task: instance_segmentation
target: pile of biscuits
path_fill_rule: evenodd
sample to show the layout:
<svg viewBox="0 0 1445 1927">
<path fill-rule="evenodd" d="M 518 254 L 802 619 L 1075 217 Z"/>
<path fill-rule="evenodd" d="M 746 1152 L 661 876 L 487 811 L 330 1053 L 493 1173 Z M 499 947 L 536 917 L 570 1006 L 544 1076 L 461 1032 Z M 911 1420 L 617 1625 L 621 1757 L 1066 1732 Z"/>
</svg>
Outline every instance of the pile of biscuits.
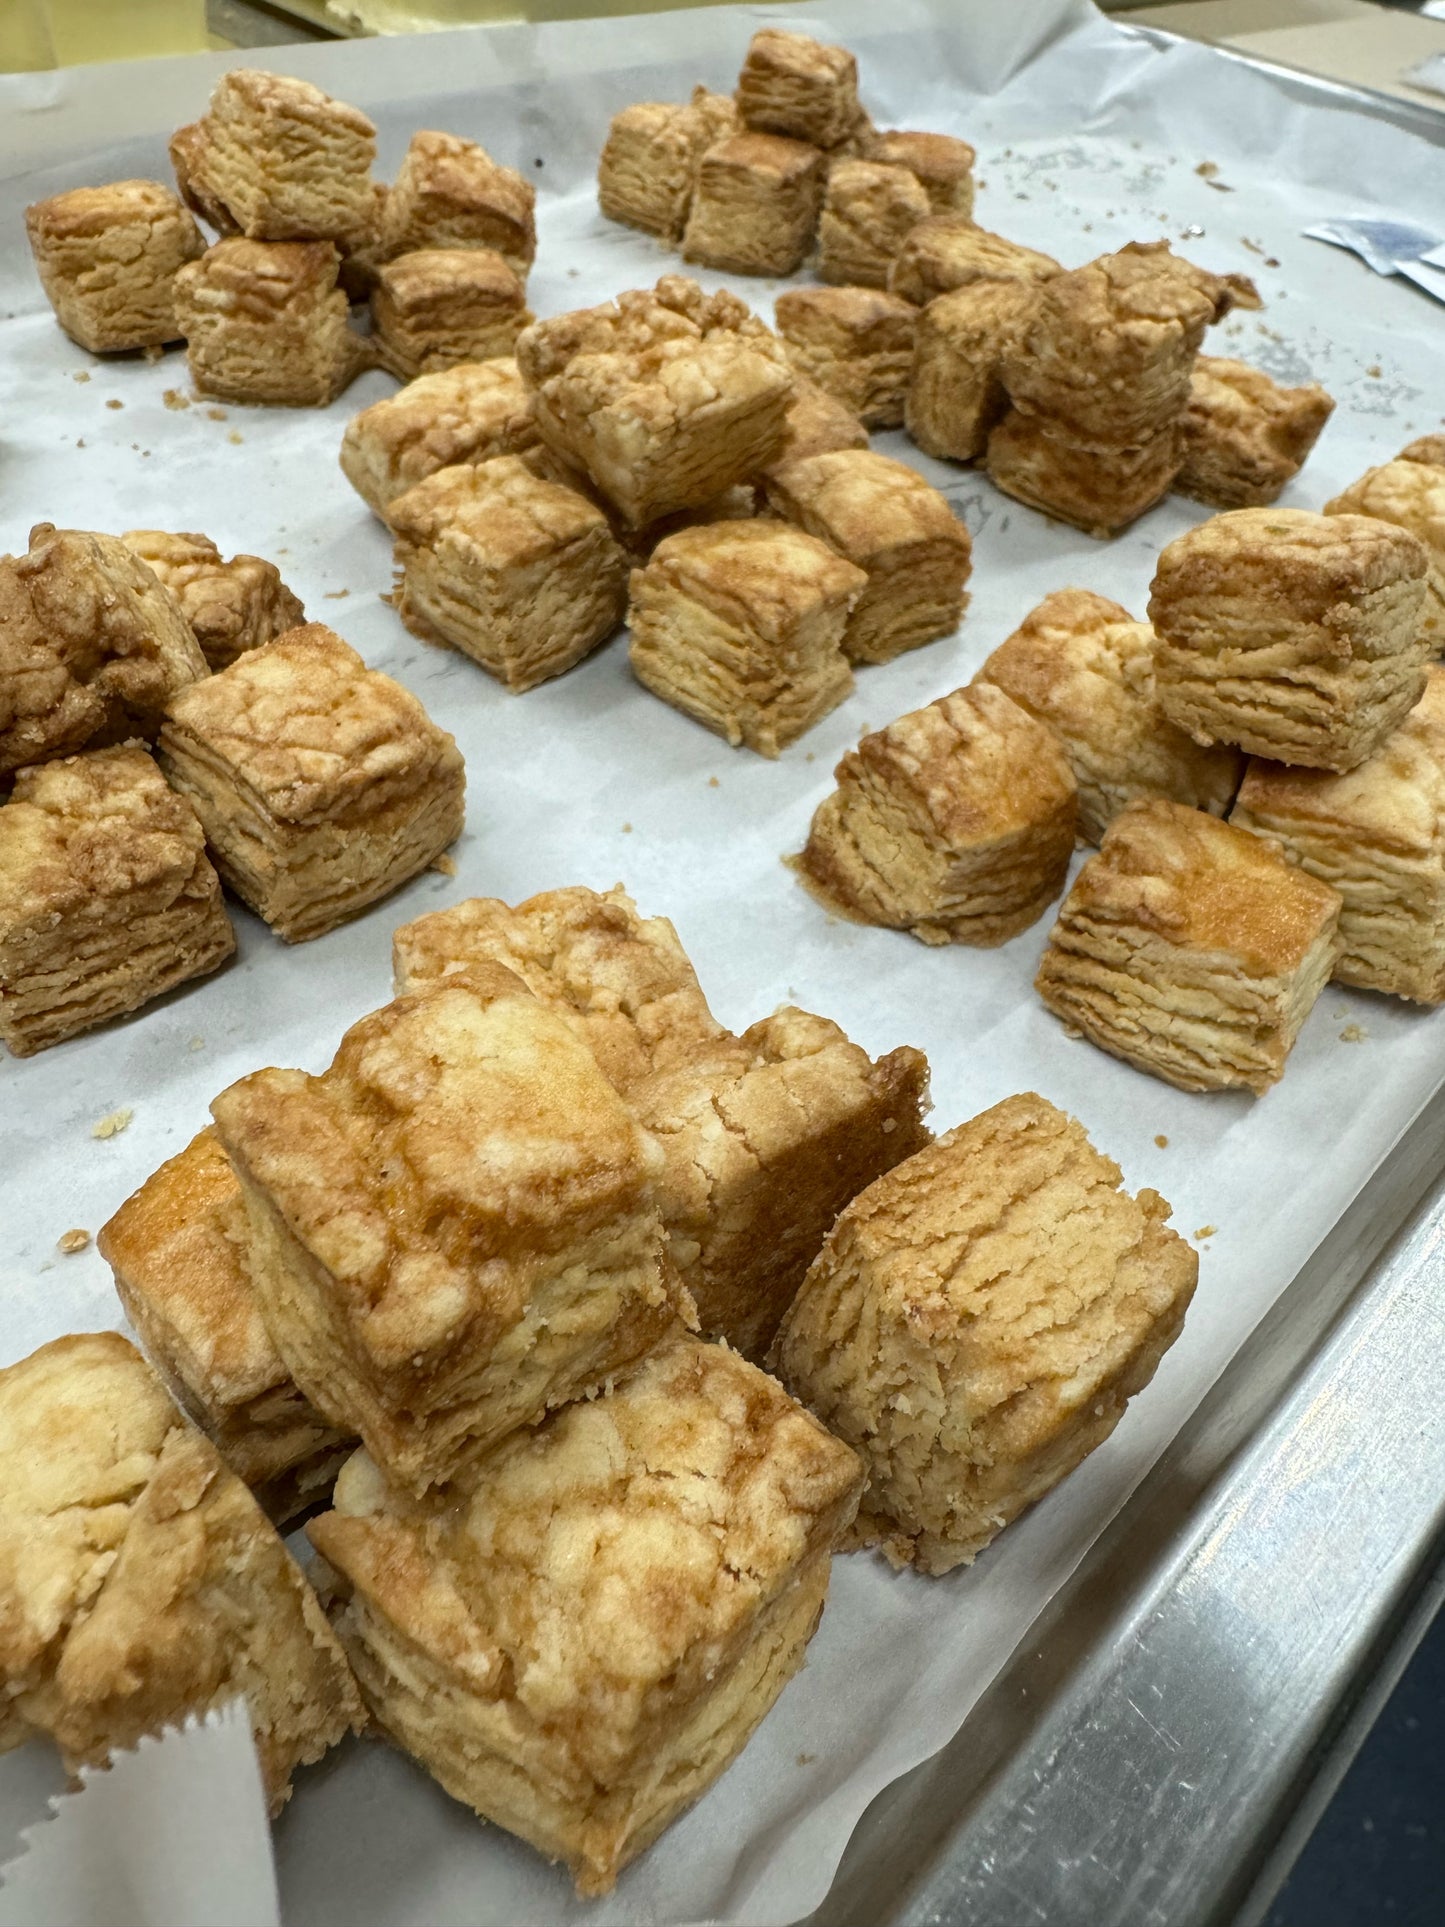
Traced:
<svg viewBox="0 0 1445 1927">
<path fill-rule="evenodd" d="M 64 1338 L 0 1373 L 0 1451 L 25 1474 L 0 1490 L 0 1744 L 49 1733 L 72 1765 L 244 1690 L 275 1806 L 295 1771 L 368 1718 L 466 1804 L 569 1865 L 582 1893 L 600 1893 L 734 1758 L 799 1665 L 824 1605 L 833 1551 L 872 1546 L 931 1575 L 966 1562 L 1106 1438 L 1180 1330 L 1198 1267 L 1157 1192 L 1131 1195 L 1076 1122 L 1033 1094 L 1011 1098 L 935 1141 L 925 1126 L 927 1062 L 908 1047 L 873 1061 L 828 1020 L 786 1007 L 737 1036 L 717 1022 L 671 924 L 640 916 L 623 892 L 569 888 L 517 906 L 476 898 L 396 931 L 396 999 L 353 1026 L 321 1075 L 265 1068 L 218 1095 L 209 1126 L 118 1209 L 99 1240 L 154 1369 L 114 1333 Z M 265 1516 L 281 1525 L 305 1513 L 325 1613 Z"/>
</svg>

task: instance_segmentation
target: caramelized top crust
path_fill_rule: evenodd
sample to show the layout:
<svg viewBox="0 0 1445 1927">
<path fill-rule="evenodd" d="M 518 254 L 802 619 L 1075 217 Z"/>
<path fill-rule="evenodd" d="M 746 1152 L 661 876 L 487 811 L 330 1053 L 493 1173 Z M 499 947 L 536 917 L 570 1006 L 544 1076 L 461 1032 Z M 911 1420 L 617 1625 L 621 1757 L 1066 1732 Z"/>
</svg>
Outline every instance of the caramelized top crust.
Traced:
<svg viewBox="0 0 1445 1927">
<path fill-rule="evenodd" d="M 855 601 L 868 582 L 865 573 L 835 553 L 827 544 L 786 523 L 732 521 L 687 528 L 659 543 L 646 569 L 634 575 L 634 599 L 639 575 L 709 609 L 765 641 L 782 646 L 789 644 L 800 623 L 822 604 Z"/>
<path fill-rule="evenodd" d="M 25 224 L 33 242 L 79 239 L 97 239 L 118 226 L 151 225 L 166 220 L 179 221 L 194 232 L 194 224 L 173 191 L 160 183 L 144 179 L 130 179 L 96 187 L 78 187 L 27 207 Z M 195 253 L 201 250 L 197 234 Z"/>
<path fill-rule="evenodd" d="M 787 186 L 818 170 L 822 160 L 816 148 L 805 142 L 777 134 L 745 131 L 726 138 L 708 149 L 701 163 L 704 175 L 720 170 L 730 170 L 755 176 L 775 187 Z"/>
<path fill-rule="evenodd" d="M 197 310 L 265 326 L 290 309 L 317 304 L 336 289 L 341 256 L 331 241 L 267 241 L 235 237 L 219 240 L 199 258 L 177 271 L 176 288 Z"/>
<path fill-rule="evenodd" d="M 678 275 L 663 276 L 652 289 L 624 291 L 611 302 L 534 322 L 519 338 L 516 351 L 519 368 L 529 387 L 536 388 L 567 369 L 574 358 L 600 355 L 637 356 L 641 368 L 649 354 L 661 354 L 671 343 L 696 343 L 718 335 L 739 336 L 752 350 L 785 366 L 781 344 L 740 298 L 725 289 L 708 296 L 694 279 Z"/>
<path fill-rule="evenodd" d="M 536 440 L 531 401 L 514 358 L 504 357 L 459 365 L 418 377 L 396 393 L 364 409 L 349 422 L 343 438 L 341 464 L 348 477 L 374 508 L 385 514 L 391 499 L 438 470 L 529 446 Z"/>
<path fill-rule="evenodd" d="M 857 69 L 855 57 L 842 47 L 823 44 L 811 37 L 766 27 L 753 35 L 739 78 L 736 99 L 742 118 L 749 126 L 784 134 L 830 149 L 847 139 L 856 127 L 860 113 L 857 97 Z"/>
<path fill-rule="evenodd" d="M 865 449 L 836 451 L 793 461 L 772 471 L 767 484 L 769 502 L 792 520 L 805 518 L 815 531 L 858 564 L 879 563 L 896 551 L 925 541 L 944 542 L 969 552 L 970 536 L 943 496 L 908 465 Z"/>
<path fill-rule="evenodd" d="M 981 280 L 999 280 L 1043 282 L 1063 272 L 1058 261 L 975 225 L 970 216 L 957 213 L 930 216 L 910 231 L 889 274 L 889 289 L 918 306 L 939 295 Z"/>
<path fill-rule="evenodd" d="M 1445 468 L 1445 434 L 1436 433 L 1417 438 L 1401 450 L 1397 460 L 1407 461 Z"/>
<path fill-rule="evenodd" d="M 509 565 L 524 566 L 554 554 L 559 546 L 597 528 L 609 527 L 604 513 L 577 490 L 537 475 L 522 456 L 506 455 L 476 464 L 458 464 L 432 474 L 389 504 L 386 517 L 397 536 L 417 545 L 431 545 L 444 538 L 468 551 L 484 565 L 504 559 Z"/>
<path fill-rule="evenodd" d="M 909 350 L 917 322 L 917 311 L 907 300 L 877 289 L 850 286 L 790 288 L 778 296 L 774 309 L 778 330 L 785 340 L 803 345 L 831 346 L 837 354 L 862 355 Z"/>
<path fill-rule="evenodd" d="M 525 291 L 518 276 L 498 252 L 484 248 L 428 248 L 411 251 L 384 265 L 378 272 L 378 294 L 402 319 L 425 318 L 429 313 L 445 316 L 459 301 L 518 313 L 525 305 Z"/>
<path fill-rule="evenodd" d="M 333 98 L 306 80 L 247 68 L 233 68 L 221 77 L 211 95 L 209 113 L 219 119 L 249 119 L 254 116 L 294 122 L 324 132 L 338 127 L 366 139 L 374 139 L 376 128 L 359 109 Z M 278 128 L 272 138 L 284 139 Z"/>
<path fill-rule="evenodd" d="M 887 130 L 876 133 L 867 143 L 867 158 L 906 167 L 931 193 L 951 190 L 971 175 L 977 152 L 967 141 L 938 133 L 908 130 Z"/>
</svg>

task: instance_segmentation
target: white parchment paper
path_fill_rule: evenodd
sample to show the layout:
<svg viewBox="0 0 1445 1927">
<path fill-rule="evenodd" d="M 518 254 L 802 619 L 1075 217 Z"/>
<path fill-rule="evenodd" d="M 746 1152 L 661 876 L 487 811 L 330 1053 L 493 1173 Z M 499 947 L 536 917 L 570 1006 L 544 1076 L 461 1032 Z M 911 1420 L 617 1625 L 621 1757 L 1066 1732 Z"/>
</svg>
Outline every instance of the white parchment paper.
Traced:
<svg viewBox="0 0 1445 1927">
<path fill-rule="evenodd" d="M 62 1258 L 55 1240 L 72 1226 L 91 1229 L 205 1121 L 211 1095 L 257 1064 L 324 1066 L 344 1026 L 387 998 L 393 925 L 476 892 L 517 900 L 548 886 L 625 882 L 646 911 L 672 916 L 721 1018 L 740 1027 L 788 999 L 833 1017 L 874 1053 L 908 1041 L 928 1050 L 940 1129 L 1028 1087 L 1077 1113 L 1134 1184 L 1157 1185 L 1203 1250 L 1201 1286 L 1182 1338 L 1108 1445 L 969 1570 L 928 1582 L 860 1556 L 837 1561 L 831 1601 L 807 1664 L 736 1766 L 600 1903 L 575 1903 L 563 1876 L 444 1797 L 418 1768 L 378 1745 L 345 1747 L 303 1780 L 277 1834 L 283 1908 L 292 1927 L 375 1920 L 394 1924 L 788 1922 L 824 1893 L 854 1821 L 877 1790 L 948 1740 L 1030 1623 L 1436 1086 L 1445 1067 L 1445 1017 L 1330 988 L 1308 1022 L 1281 1086 L 1265 1098 L 1184 1096 L 1066 1037 L 1029 989 L 1049 920 L 997 952 L 925 949 L 900 935 L 829 921 L 782 867 L 857 734 L 960 684 L 1045 592 L 1077 583 L 1142 611 L 1157 549 L 1204 512 L 1175 499 L 1105 546 L 1005 501 L 977 474 L 929 462 L 897 435 L 877 439 L 944 487 L 976 539 L 972 602 L 959 636 L 860 674 L 856 695 L 774 765 L 726 747 L 633 683 L 621 640 L 557 683 L 511 698 L 467 660 L 409 638 L 388 606 L 389 544 L 335 466 L 344 420 L 391 385 L 370 374 L 329 411 L 167 409 L 165 391 L 188 389 L 182 356 L 100 364 L 63 339 L 45 309 L 19 239 L 22 203 L 60 187 L 137 172 L 165 177 L 165 134 L 199 110 L 220 58 L 0 81 L 0 135 L 9 153 L 0 253 L 0 546 L 22 547 L 30 522 L 203 529 L 223 546 L 272 556 L 317 617 L 418 693 L 466 752 L 470 800 L 455 880 L 428 873 L 351 927 L 293 951 L 237 908 L 240 954 L 231 967 L 110 1029 L 0 1070 L 0 1355 L 10 1359 L 65 1330 L 122 1324 L 107 1271 L 94 1252 Z M 647 238 L 601 222 L 591 176 L 609 114 L 635 98 L 682 98 L 696 79 L 727 88 L 755 25 L 777 19 L 855 46 L 874 119 L 965 134 L 980 148 L 979 220 L 1073 264 L 1130 239 L 1166 235 L 1207 266 L 1255 274 L 1269 307 L 1228 320 L 1207 345 L 1330 387 L 1339 411 L 1287 502 L 1312 507 L 1441 419 L 1445 312 L 1299 233 L 1314 220 L 1374 210 L 1432 219 L 1445 198 L 1442 152 L 1381 121 L 1305 102 L 1296 91 L 1197 46 L 1157 47 L 1074 0 L 824 1 L 801 14 L 761 7 L 292 50 L 270 59 L 360 103 L 378 120 L 386 172 L 417 125 L 475 137 L 538 180 L 541 245 L 530 298 L 542 315 L 605 297 L 677 265 Z M 119 1106 L 135 1111 L 125 1132 L 97 1142 L 91 1126 Z M 766 310 L 772 284 L 734 283 Z"/>
</svg>

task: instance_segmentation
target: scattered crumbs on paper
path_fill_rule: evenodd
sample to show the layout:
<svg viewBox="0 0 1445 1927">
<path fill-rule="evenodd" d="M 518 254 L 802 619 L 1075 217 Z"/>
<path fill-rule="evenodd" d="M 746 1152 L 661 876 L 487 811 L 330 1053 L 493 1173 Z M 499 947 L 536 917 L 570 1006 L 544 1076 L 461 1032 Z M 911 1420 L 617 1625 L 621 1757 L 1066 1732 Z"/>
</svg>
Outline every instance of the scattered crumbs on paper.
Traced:
<svg viewBox="0 0 1445 1927">
<path fill-rule="evenodd" d="M 1085 222 L 1083 225 L 1083 231 L 1087 233 L 1092 233 L 1093 229 L 1093 225 L 1092 222 Z"/>
<path fill-rule="evenodd" d="M 817 1757 L 814 1753 L 800 1752 L 796 1756 L 796 1764 L 800 1767 L 804 1767 L 814 1763 Z"/>
<path fill-rule="evenodd" d="M 350 594 L 350 588 L 344 587 L 336 591 L 325 592 L 324 599 L 342 599 L 347 598 Z"/>
<path fill-rule="evenodd" d="M 1199 1240 L 1206 1240 L 1216 1234 L 1217 1227 L 1211 1224 L 1207 1224 L 1196 1229 L 1193 1236 Z"/>
<path fill-rule="evenodd" d="M 152 452 L 150 449 L 146 448 L 141 450 L 140 452 L 143 459 L 148 458 Z"/>
<path fill-rule="evenodd" d="M 1215 179 L 1220 172 L 1218 164 L 1210 160 L 1203 160 L 1193 169 L 1197 176 L 1207 181 Z"/>
<path fill-rule="evenodd" d="M 811 763 L 815 761 L 815 752 L 810 751 L 805 754 L 805 761 Z"/>
<path fill-rule="evenodd" d="M 107 399 L 105 405 L 108 409 L 117 411 L 123 409 L 124 403 L 121 399 L 113 397 Z"/>
<path fill-rule="evenodd" d="M 1240 236 L 1241 245 L 1254 254 L 1263 257 L 1265 251 L 1262 245 L 1249 237 Z"/>
<path fill-rule="evenodd" d="M 1228 193 L 1235 191 L 1232 187 L 1221 181 L 1210 179 L 1207 183 L 1208 186 L 1217 191 Z"/>
<path fill-rule="evenodd" d="M 567 274 L 569 278 L 576 278 L 580 271 L 574 266 L 567 269 Z"/>
<path fill-rule="evenodd" d="M 1339 1033 L 1340 1041 L 1350 1044 L 1362 1042 L 1367 1039 L 1368 1033 L 1363 1026 L 1356 1022 L 1351 1022 Z"/>
<path fill-rule="evenodd" d="M 72 379 L 78 383 L 89 383 L 91 379 L 91 373 L 87 370 L 79 370 L 72 373 Z"/>
<path fill-rule="evenodd" d="M 1377 363 L 1373 363 L 1366 368 L 1365 372 L 1367 377 L 1374 380 L 1378 380 L 1382 378 L 1383 371 L 1381 365 Z"/>
<path fill-rule="evenodd" d="M 138 442 L 134 442 L 130 445 L 133 452 L 140 452 L 140 445 Z"/>
<path fill-rule="evenodd" d="M 1154 1140 L 1156 1147 L 1163 1149 L 1168 1148 L 1169 1144 L 1169 1139 L 1167 1135 L 1161 1133 L 1155 1135 Z"/>
<path fill-rule="evenodd" d="M 131 1123 L 134 1113 L 133 1107 L 121 1107 L 101 1118 L 92 1128 L 91 1134 L 94 1139 L 107 1140 L 123 1132 Z"/>
<path fill-rule="evenodd" d="M 237 445 L 242 445 L 244 438 L 237 430 L 232 430 L 228 433 L 227 440 L 230 444 Z"/>
<path fill-rule="evenodd" d="M 83 1228 L 76 1228 L 65 1232 L 57 1241 L 57 1250 L 66 1255 L 73 1255 L 86 1249 L 91 1244 L 91 1233 Z"/>
<path fill-rule="evenodd" d="M 227 411 L 220 407 L 213 406 L 206 409 L 208 419 L 219 422 L 228 419 Z"/>
<path fill-rule="evenodd" d="M 205 1048 L 206 1039 L 201 1035 L 194 1035 L 189 1039 L 187 1049 L 193 1053 Z"/>
<path fill-rule="evenodd" d="M 622 833 L 632 833 L 633 829 L 633 824 L 629 821 L 622 824 Z"/>
<path fill-rule="evenodd" d="M 715 789 L 720 787 L 719 778 L 715 775 L 708 777 L 708 786 Z"/>
<path fill-rule="evenodd" d="M 159 344 L 148 344 L 143 349 L 143 358 L 149 364 L 154 364 L 162 359 L 165 351 Z"/>
<path fill-rule="evenodd" d="M 163 396 L 163 402 L 166 409 L 177 412 L 189 410 L 191 404 L 190 399 L 179 389 L 172 388 L 164 391 Z"/>
<path fill-rule="evenodd" d="M 1281 262 L 1277 257 L 1271 256 L 1265 256 L 1264 265 L 1268 268 L 1273 269 L 1277 269 L 1281 266 Z"/>
<path fill-rule="evenodd" d="M 455 877 L 457 873 L 457 866 L 455 860 L 450 854 L 443 852 L 434 858 L 429 867 L 435 872 L 445 877 Z"/>
<path fill-rule="evenodd" d="M 75 445 L 78 448 L 84 448 L 87 444 L 82 436 L 81 438 L 77 438 Z"/>
</svg>

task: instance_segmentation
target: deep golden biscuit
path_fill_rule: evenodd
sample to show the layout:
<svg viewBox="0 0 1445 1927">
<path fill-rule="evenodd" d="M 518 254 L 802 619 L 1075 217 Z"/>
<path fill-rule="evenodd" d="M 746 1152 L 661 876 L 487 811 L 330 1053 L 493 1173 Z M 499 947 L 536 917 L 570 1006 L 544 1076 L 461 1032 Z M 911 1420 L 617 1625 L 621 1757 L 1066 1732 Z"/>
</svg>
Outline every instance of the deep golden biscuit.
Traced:
<svg viewBox="0 0 1445 1927">
<path fill-rule="evenodd" d="M 908 434 L 925 452 L 943 458 L 970 462 L 985 453 L 989 433 L 1009 408 L 1001 376 L 1003 358 L 1030 321 L 1037 303 L 1037 283 L 1021 280 L 978 280 L 929 301 L 917 318 L 913 357 L 907 386 L 904 421 Z"/>
<path fill-rule="evenodd" d="M 880 1543 L 890 1561 L 936 1575 L 970 1562 L 1006 1525 L 1056 1485 L 1113 1431 L 1131 1397 L 1146 1386 L 1181 1327 L 1197 1281 L 1197 1255 L 1167 1224 L 1171 1207 L 1154 1191 L 1124 1192 L 1118 1166 L 1095 1150 L 1078 1123 L 1035 1094 L 1008 1099 L 952 1131 L 870 1186 L 843 1212 L 795 1300 L 775 1347 L 775 1369 L 795 1394 L 864 1459 L 869 1479 L 852 1542 Z"/>
<path fill-rule="evenodd" d="M 1272 503 L 1303 465 L 1333 411 L 1334 401 L 1318 383 L 1286 388 L 1243 361 L 1200 355 L 1195 359 L 1188 401 L 1182 419 L 1183 465 L 1174 485 L 1178 491 L 1220 509 Z"/>
<path fill-rule="evenodd" d="M 1183 1090 L 1242 1088 L 1261 1094 L 1279 1079 L 1302 1024 L 1331 974 L 1339 953 L 1340 896 L 1288 862 L 1277 845 L 1176 803 L 1148 798 L 1128 805 L 1113 821 L 1064 901 L 1039 968 L 1035 987 L 1054 1014 L 1099 1047 Z"/>
<path fill-rule="evenodd" d="M 920 307 L 941 295 L 980 281 L 1003 280 L 1041 283 L 1062 272 L 1058 261 L 975 225 L 968 214 L 958 213 L 933 215 L 918 224 L 905 239 L 890 271 L 888 286 L 892 292 Z"/>
<path fill-rule="evenodd" d="M 974 148 L 964 140 L 942 134 L 910 130 L 889 130 L 875 133 L 865 144 L 866 158 L 908 168 L 925 188 L 932 213 L 971 216 L 974 202 L 973 168 L 976 155 Z"/>
<path fill-rule="evenodd" d="M 825 183 L 825 158 L 815 146 L 773 134 L 744 131 L 708 148 L 700 160 L 682 246 L 684 259 L 719 271 L 784 277 L 797 271 L 813 245 Z"/>
<path fill-rule="evenodd" d="M 477 363 L 512 355 L 518 333 L 533 320 L 521 281 L 500 254 L 481 248 L 410 251 L 380 268 L 370 302 L 379 364 L 403 381 L 465 363 Z"/>
<path fill-rule="evenodd" d="M 524 283 L 536 254 L 535 189 L 521 174 L 494 161 L 481 146 L 454 135 L 426 130 L 414 134 L 388 196 L 380 223 L 380 246 L 387 260 L 417 250 L 475 248 L 499 253 Z"/>
<path fill-rule="evenodd" d="M 158 755 L 170 781 L 194 805 L 216 864 L 227 883 L 289 943 L 316 937 L 344 922 L 425 869 L 459 835 L 463 824 L 464 768 L 453 738 L 433 723 L 419 701 L 392 678 L 367 668 L 360 656 L 325 626 L 313 622 L 247 654 L 171 703 Z"/>
<path fill-rule="evenodd" d="M 1101 539 L 1114 535 L 1158 504 L 1172 487 L 1182 460 L 1181 431 L 1174 420 L 1142 444 L 1115 446 L 1076 442 L 1040 417 L 1012 408 L 989 433 L 986 454 L 987 473 L 998 488 L 1029 505 Z M 1016 348 L 1005 350 L 1005 366 Z"/>
<path fill-rule="evenodd" d="M 177 269 L 203 252 L 204 242 L 190 213 L 167 187 L 151 180 L 126 180 L 101 187 L 72 189 L 26 208 L 26 230 L 39 278 L 63 330 L 93 354 L 163 345 L 180 339 L 172 290 Z"/>
<path fill-rule="evenodd" d="M 1326 515 L 1346 514 L 1370 517 L 1401 527 L 1418 538 L 1427 551 L 1426 593 L 1419 626 L 1433 656 L 1445 655 L 1445 471 L 1416 460 L 1399 459 L 1371 469 L 1324 506 Z"/>
<path fill-rule="evenodd" d="M 698 167 L 706 150 L 742 130 L 734 101 L 698 86 L 689 105 L 649 102 L 627 107 L 613 117 L 598 166 L 599 205 L 604 216 L 654 234 L 676 246 L 681 240 L 692 201 Z"/>
<path fill-rule="evenodd" d="M 224 74 L 215 87 L 198 136 L 188 142 L 181 164 L 203 214 L 210 205 L 220 205 L 243 235 L 258 241 L 347 241 L 366 230 L 373 210 L 373 184 L 369 175 L 375 156 L 375 128 L 365 115 L 303 80 L 237 67 Z"/>
<path fill-rule="evenodd" d="M 395 394 L 369 406 L 351 419 L 342 440 L 340 462 L 347 479 L 384 522 L 391 501 L 442 468 L 487 461 L 499 455 L 520 453 L 536 444 L 536 431 L 530 398 L 514 358 L 502 357 L 463 365 L 420 377 Z"/>
<path fill-rule="evenodd" d="M 753 35 L 739 77 L 736 98 L 739 111 L 747 127 L 787 136 L 826 149 L 837 148 L 856 134 L 863 114 L 857 96 L 857 66 L 853 55 L 843 48 L 824 44 L 807 36 L 766 27 Z"/>
<path fill-rule="evenodd" d="M 198 391 L 228 402 L 326 406 L 372 359 L 370 344 L 349 326 L 349 303 L 338 285 L 340 258 L 331 242 L 267 242 L 232 237 L 219 242 L 175 275 L 177 321 L 186 340 L 189 369 Z"/>
<path fill-rule="evenodd" d="M 305 622 L 304 606 L 283 582 L 275 565 L 256 556 L 238 554 L 225 562 L 215 544 L 202 534 L 134 529 L 121 538 L 175 598 L 212 672 L 225 668 L 240 655 Z"/>
<path fill-rule="evenodd" d="M 775 305 L 776 323 L 793 367 L 856 415 L 867 428 L 902 425 L 917 322 L 916 310 L 898 297 L 869 288 L 835 287 L 790 289 L 779 295 Z"/>
<path fill-rule="evenodd" d="M 910 168 L 877 160 L 846 160 L 830 168 L 820 217 L 818 273 L 823 282 L 887 289 L 890 270 L 909 232 L 932 211 L 927 191 Z"/>
</svg>

